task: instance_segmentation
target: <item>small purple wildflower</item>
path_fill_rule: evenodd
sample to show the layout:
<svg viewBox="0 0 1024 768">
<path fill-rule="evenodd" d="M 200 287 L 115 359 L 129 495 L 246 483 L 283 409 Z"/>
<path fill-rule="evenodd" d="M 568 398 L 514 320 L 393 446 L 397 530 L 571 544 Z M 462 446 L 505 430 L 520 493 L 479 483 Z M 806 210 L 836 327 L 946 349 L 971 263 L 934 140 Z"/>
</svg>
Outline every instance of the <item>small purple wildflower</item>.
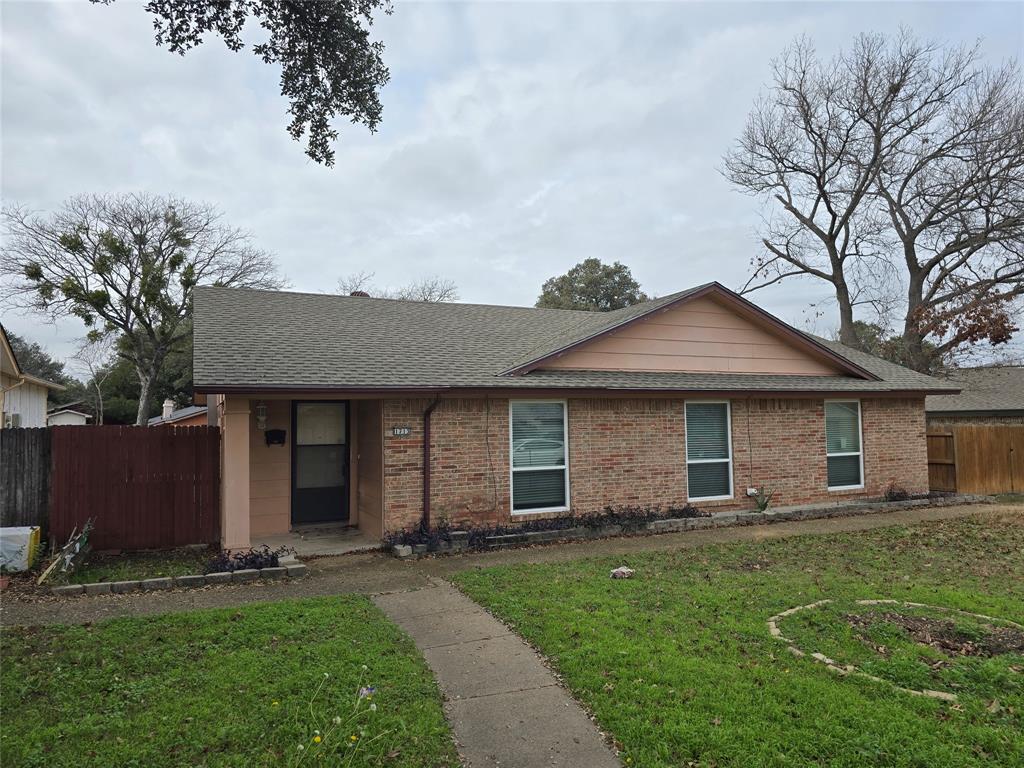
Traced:
<svg viewBox="0 0 1024 768">
<path fill-rule="evenodd" d="M 370 698 L 375 692 L 375 687 L 369 686 L 364 686 L 359 689 L 359 699 Z"/>
</svg>

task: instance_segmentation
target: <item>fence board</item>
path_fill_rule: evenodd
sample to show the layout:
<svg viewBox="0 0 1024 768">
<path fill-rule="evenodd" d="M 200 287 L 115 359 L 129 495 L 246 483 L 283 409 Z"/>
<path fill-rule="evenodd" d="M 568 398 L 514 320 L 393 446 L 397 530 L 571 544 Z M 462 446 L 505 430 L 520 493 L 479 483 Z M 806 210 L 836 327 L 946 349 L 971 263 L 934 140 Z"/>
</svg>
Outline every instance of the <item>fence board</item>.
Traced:
<svg viewBox="0 0 1024 768">
<path fill-rule="evenodd" d="M 49 429 L 44 428 L 16 428 L 12 429 L 0 429 L 0 527 L 21 526 L 40 526 L 46 536 L 49 505 L 51 446 Z"/>
<path fill-rule="evenodd" d="M 219 429 L 209 426 L 151 429 L 142 427 L 108 426 L 63 426 L 50 428 L 52 443 L 51 494 L 51 526 L 54 538 L 60 540 L 91 516 L 96 521 L 91 543 L 95 549 L 150 549 L 219 541 Z"/>
<path fill-rule="evenodd" d="M 957 492 L 957 473 L 955 443 L 955 438 L 952 432 L 944 433 L 930 433 L 926 436 L 929 483 L 930 491 Z"/>
</svg>

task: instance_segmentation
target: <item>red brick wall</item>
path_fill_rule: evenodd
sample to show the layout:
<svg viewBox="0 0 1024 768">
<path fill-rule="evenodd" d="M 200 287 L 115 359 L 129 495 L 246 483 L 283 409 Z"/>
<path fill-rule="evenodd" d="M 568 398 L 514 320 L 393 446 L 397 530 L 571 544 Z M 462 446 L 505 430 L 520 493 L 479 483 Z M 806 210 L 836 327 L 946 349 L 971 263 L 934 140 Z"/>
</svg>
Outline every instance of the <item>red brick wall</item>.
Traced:
<svg viewBox="0 0 1024 768">
<path fill-rule="evenodd" d="M 775 490 L 775 505 L 804 503 L 858 496 L 880 496 L 891 482 L 913 492 L 928 490 L 923 399 L 862 399 L 865 490 L 827 492 L 823 399 L 732 399 L 734 500 L 697 503 L 706 508 L 753 507 L 753 502 L 745 497 L 746 487 L 764 485 Z M 568 399 L 571 505 L 577 514 L 598 511 L 607 505 L 680 505 L 686 502 L 684 399 L 608 399 Z M 508 399 L 441 400 L 432 417 L 432 518 L 456 522 L 501 523 L 510 521 Z M 422 416 L 429 399 L 384 401 L 386 529 L 392 530 L 417 524 L 422 512 Z M 413 433 L 407 437 L 392 437 L 393 426 L 409 426 Z"/>
<path fill-rule="evenodd" d="M 652 399 L 569 399 L 568 407 L 571 507 L 578 512 L 598 511 L 609 505 L 681 505 L 685 503 L 685 437 L 682 400 Z"/>
<path fill-rule="evenodd" d="M 434 522 L 445 519 L 455 522 L 470 520 L 480 523 L 508 522 L 510 505 L 509 454 L 509 408 L 507 399 L 479 399 L 441 400 L 431 416 L 431 515 Z M 423 415 L 431 399 L 384 401 L 385 499 L 385 526 L 390 531 L 418 524 L 422 514 L 423 482 L 422 469 Z M 393 437 L 393 427 L 411 427 L 413 433 L 407 437 Z"/>
</svg>

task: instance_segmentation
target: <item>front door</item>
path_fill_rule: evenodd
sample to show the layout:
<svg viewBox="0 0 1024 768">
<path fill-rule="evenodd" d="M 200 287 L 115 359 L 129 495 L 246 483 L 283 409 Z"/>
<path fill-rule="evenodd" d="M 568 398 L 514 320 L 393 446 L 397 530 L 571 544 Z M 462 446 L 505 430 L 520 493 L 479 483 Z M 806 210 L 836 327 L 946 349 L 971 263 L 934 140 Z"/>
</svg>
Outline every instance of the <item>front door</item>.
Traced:
<svg viewBox="0 0 1024 768">
<path fill-rule="evenodd" d="M 349 516 L 348 402 L 297 402 L 293 403 L 292 432 L 294 436 L 293 444 L 291 521 L 293 525 L 326 522 L 346 522 Z"/>
</svg>

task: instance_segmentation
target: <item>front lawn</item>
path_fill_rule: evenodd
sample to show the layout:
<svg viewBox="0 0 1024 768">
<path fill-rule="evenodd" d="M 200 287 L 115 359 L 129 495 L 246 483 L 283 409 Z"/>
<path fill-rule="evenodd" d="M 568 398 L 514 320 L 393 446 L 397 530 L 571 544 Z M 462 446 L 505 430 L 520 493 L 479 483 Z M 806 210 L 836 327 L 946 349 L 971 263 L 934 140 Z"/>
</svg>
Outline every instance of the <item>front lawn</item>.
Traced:
<svg viewBox="0 0 1024 768">
<path fill-rule="evenodd" d="M 458 763 L 442 710 L 439 690 L 414 645 L 364 597 L 346 596 L 292 601 L 141 619 L 119 619 L 88 626 L 7 629 L 2 636 L 0 751 L 4 766 L 210 766 L 444 766 Z"/>
<path fill-rule="evenodd" d="M 458 574 L 456 582 L 548 655 L 574 693 L 622 747 L 628 766 L 914 766 L 938 768 L 1024 765 L 1024 655 L 1014 628 L 944 611 L 855 603 L 867 599 L 897 599 L 1024 622 L 1024 511 L 831 536 L 815 536 L 552 564 L 502 567 Z M 780 622 L 780 629 L 809 654 L 798 659 L 769 634 L 766 622 L 772 615 L 822 599 L 835 601 L 821 609 L 794 614 Z M 893 683 L 835 674 L 808 655 L 817 650 Z M 900 692 L 895 686 L 937 688 L 958 695 L 954 704 Z M 622 564 L 637 570 L 631 580 L 610 580 L 608 571 Z"/>
</svg>

